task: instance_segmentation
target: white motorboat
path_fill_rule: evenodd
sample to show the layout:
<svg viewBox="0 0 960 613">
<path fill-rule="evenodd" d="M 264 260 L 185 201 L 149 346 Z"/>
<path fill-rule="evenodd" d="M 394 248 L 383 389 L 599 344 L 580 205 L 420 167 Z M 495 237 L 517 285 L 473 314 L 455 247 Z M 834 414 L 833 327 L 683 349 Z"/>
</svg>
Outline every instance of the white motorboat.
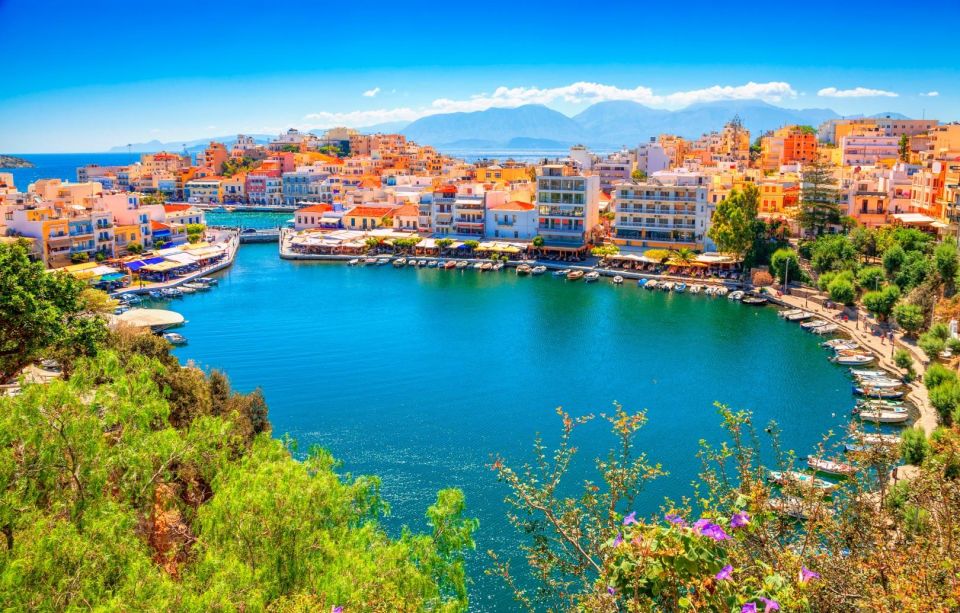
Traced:
<svg viewBox="0 0 960 613">
<path fill-rule="evenodd" d="M 670 292 L 674 287 L 674 283 L 670 281 L 664 281 L 659 284 L 659 289 Z"/>
<path fill-rule="evenodd" d="M 541 275 L 545 273 L 547 269 L 546 267 L 542 265 L 537 265 L 539 266 L 534 266 L 531 270 L 531 275 Z"/>
<path fill-rule="evenodd" d="M 613 277 L 612 282 L 616 285 L 622 285 L 624 281 L 623 277 L 619 275 L 617 275 Z"/>
<path fill-rule="evenodd" d="M 789 321 L 793 322 L 802 321 L 813 317 L 812 313 L 804 311 L 803 311 L 784 317 Z"/>
<path fill-rule="evenodd" d="M 807 465 L 812 469 L 819 472 L 840 476 L 850 476 L 856 472 L 856 468 L 852 465 L 811 456 L 807 460 Z"/>
<path fill-rule="evenodd" d="M 874 356 L 870 354 L 861 353 L 857 354 L 846 354 L 838 355 L 830 360 L 841 365 L 847 365 L 852 366 L 868 364 L 874 361 Z"/>
<path fill-rule="evenodd" d="M 474 269 L 480 270 L 483 268 L 484 264 L 483 262 L 475 262 L 473 266 Z"/>
<path fill-rule="evenodd" d="M 778 311 L 778 317 L 785 318 L 791 315 L 798 314 L 804 312 L 800 309 L 786 309 Z"/>
<path fill-rule="evenodd" d="M 366 257 L 368 258 L 364 258 L 363 263 L 366 265 L 376 265 L 377 263 L 377 258 L 373 257 Z"/>
<path fill-rule="evenodd" d="M 438 266 L 438 262 L 435 260 L 431 260 L 427 262 L 427 267 L 430 268 L 435 268 Z"/>
<path fill-rule="evenodd" d="M 406 258 L 402 257 L 398 258 L 393 261 L 393 265 L 398 268 L 404 266 L 407 262 Z"/>
<path fill-rule="evenodd" d="M 691 286 L 690 290 L 689 290 L 691 294 L 699 294 L 702 292 L 703 288 L 701 285 L 697 284 Z"/>
<path fill-rule="evenodd" d="M 858 412 L 859 418 L 864 421 L 889 424 L 902 424 L 909 420 L 910 416 L 908 411 L 871 410 L 862 410 Z"/>
<path fill-rule="evenodd" d="M 742 299 L 744 295 L 744 292 L 740 290 L 736 290 L 729 294 L 728 299 L 736 301 L 738 301 Z"/>
<path fill-rule="evenodd" d="M 358 265 L 360 261 L 359 258 L 354 258 L 350 260 L 349 259 L 348 264 L 350 266 L 354 266 Z"/>
<path fill-rule="evenodd" d="M 599 272 L 593 271 L 585 274 L 584 277 L 584 281 L 587 283 L 596 282 L 600 277 Z"/>
<path fill-rule="evenodd" d="M 813 333 L 819 335 L 824 335 L 831 334 L 835 332 L 839 329 L 838 325 L 831 323 L 826 324 L 828 325 L 820 326 L 816 327 L 810 330 Z"/>
<path fill-rule="evenodd" d="M 644 286 L 644 288 L 649 290 L 653 290 L 657 289 L 659 284 L 656 280 L 649 280 Z"/>
<path fill-rule="evenodd" d="M 177 333 L 173 332 L 167 332 L 162 335 L 164 339 L 172 345 L 178 346 L 187 344 L 187 339 L 183 336 Z"/>
<path fill-rule="evenodd" d="M 729 292 L 728 288 L 721 286 L 716 288 L 715 295 L 720 296 L 726 296 Z"/>
<path fill-rule="evenodd" d="M 569 269 L 561 269 L 559 270 L 555 270 L 552 274 L 557 277 L 565 277 L 572 271 Z"/>
<path fill-rule="evenodd" d="M 390 258 L 388 257 L 382 257 L 378 259 L 377 258 L 376 263 L 378 265 L 386 265 L 390 263 Z"/>
<path fill-rule="evenodd" d="M 822 319 L 813 319 L 815 320 L 806 321 L 800 324 L 800 327 L 804 329 L 811 329 L 822 326 L 826 325 L 830 322 Z"/>
</svg>

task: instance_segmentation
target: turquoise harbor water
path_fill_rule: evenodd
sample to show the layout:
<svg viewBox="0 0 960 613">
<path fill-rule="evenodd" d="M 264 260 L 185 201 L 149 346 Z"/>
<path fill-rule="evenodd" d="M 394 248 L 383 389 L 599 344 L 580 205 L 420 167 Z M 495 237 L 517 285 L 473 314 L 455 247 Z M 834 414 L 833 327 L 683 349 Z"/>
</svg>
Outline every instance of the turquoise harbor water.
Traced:
<svg viewBox="0 0 960 613">
<path fill-rule="evenodd" d="M 783 443 L 805 456 L 828 429 L 841 430 L 851 406 L 850 383 L 843 369 L 830 364 L 816 337 L 777 317 L 774 308 L 750 308 L 725 299 L 647 291 L 630 284 L 567 282 L 549 275 L 517 278 L 516 274 L 346 265 L 279 260 L 275 245 L 243 245 L 234 266 L 222 274 L 219 287 L 171 303 L 189 322 L 180 330 L 190 342 L 175 351 L 182 360 L 225 370 L 238 389 L 264 388 L 275 435 L 291 434 L 301 446 L 322 445 L 344 462 L 343 471 L 378 474 L 393 512 L 387 523 L 395 530 L 403 523 L 424 530 L 423 514 L 439 488 L 452 486 L 464 489 L 470 514 L 480 518 L 476 552 L 469 558 L 474 611 L 515 610 L 510 596 L 498 580 L 484 575 L 488 550 L 513 551 L 519 539 L 505 521 L 504 488 L 486 466 L 497 452 L 516 464 L 530 457 L 531 442 L 539 431 L 552 441 L 560 430 L 554 407 L 561 406 L 575 414 L 610 410 L 612 401 L 649 412 L 649 421 L 638 444 L 671 473 L 648 489 L 639 504 L 641 512 L 655 513 L 664 496 L 688 495 L 699 468 L 698 440 L 722 441 L 714 400 L 755 412 L 759 426 L 774 418 L 783 429 Z M 578 434 L 585 459 L 607 450 L 614 442 L 598 422 Z M 589 461 L 577 466 L 577 479 L 593 475 Z"/>
</svg>

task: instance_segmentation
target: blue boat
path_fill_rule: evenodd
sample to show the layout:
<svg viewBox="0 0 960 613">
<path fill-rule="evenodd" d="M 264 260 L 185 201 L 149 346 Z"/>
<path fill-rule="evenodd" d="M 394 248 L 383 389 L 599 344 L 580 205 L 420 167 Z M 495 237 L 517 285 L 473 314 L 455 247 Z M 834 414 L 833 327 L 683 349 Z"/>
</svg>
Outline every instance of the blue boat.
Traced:
<svg viewBox="0 0 960 613">
<path fill-rule="evenodd" d="M 644 278 L 640 278 L 642 279 L 638 279 L 637 284 L 640 287 L 644 287 L 648 281 L 648 279 Z"/>
</svg>

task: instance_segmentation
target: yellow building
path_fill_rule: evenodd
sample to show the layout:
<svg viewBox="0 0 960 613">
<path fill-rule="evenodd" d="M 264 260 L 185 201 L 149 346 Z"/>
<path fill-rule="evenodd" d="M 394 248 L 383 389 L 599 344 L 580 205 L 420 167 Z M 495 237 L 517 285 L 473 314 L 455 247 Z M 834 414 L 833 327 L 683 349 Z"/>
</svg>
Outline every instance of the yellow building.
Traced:
<svg viewBox="0 0 960 613">
<path fill-rule="evenodd" d="M 128 247 L 132 244 L 136 244 L 143 247 L 143 238 L 139 224 L 133 224 L 131 225 L 117 225 L 115 228 L 115 248 L 117 257 L 128 253 Z"/>
<path fill-rule="evenodd" d="M 497 165 L 493 165 L 476 169 L 475 178 L 477 182 L 486 183 L 495 183 L 502 184 L 528 180 L 530 177 L 526 166 L 515 164 L 508 164 L 503 166 Z"/>
</svg>

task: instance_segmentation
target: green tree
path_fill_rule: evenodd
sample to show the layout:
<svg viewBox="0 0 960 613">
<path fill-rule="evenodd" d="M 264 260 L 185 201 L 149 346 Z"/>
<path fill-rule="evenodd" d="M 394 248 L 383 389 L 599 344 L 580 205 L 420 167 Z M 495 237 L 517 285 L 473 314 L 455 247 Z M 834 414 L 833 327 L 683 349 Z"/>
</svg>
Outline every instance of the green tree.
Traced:
<svg viewBox="0 0 960 613">
<path fill-rule="evenodd" d="M 837 277 L 829 284 L 827 289 L 831 300 L 835 302 L 847 305 L 852 304 L 856 297 L 856 290 L 852 282 L 845 278 Z"/>
<path fill-rule="evenodd" d="M 84 263 L 89 261 L 89 254 L 86 252 L 76 252 L 71 254 L 70 258 L 72 263 L 76 264 L 80 263 Z"/>
<path fill-rule="evenodd" d="M 770 268 L 779 282 L 784 283 L 785 279 L 789 281 L 803 281 L 805 276 L 799 265 L 799 257 L 795 250 L 787 248 L 781 248 L 774 252 L 771 258 Z"/>
<path fill-rule="evenodd" d="M 954 290 L 955 282 L 958 271 L 958 259 L 957 244 L 954 239 L 948 238 L 934 249 L 934 263 L 937 271 L 944 286 L 944 290 L 947 295 L 952 295 Z"/>
<path fill-rule="evenodd" d="M 106 326 L 94 301 L 102 293 L 87 289 L 86 284 L 70 275 L 62 272 L 48 273 L 42 263 L 30 261 L 25 243 L 0 244 L 0 322 L 0 380 L 6 380 L 18 372 L 23 366 L 47 353 L 69 360 L 78 356 L 91 354 L 106 335 Z"/>
<path fill-rule="evenodd" d="M 901 135 L 899 140 L 898 147 L 899 156 L 901 161 L 906 162 L 909 160 L 910 146 L 910 137 L 906 134 Z"/>
<path fill-rule="evenodd" d="M 129 243 L 127 246 L 127 251 L 131 254 L 137 255 L 143 253 L 143 246 L 138 243 Z"/>
<path fill-rule="evenodd" d="M 634 169 L 631 173 L 631 179 L 636 182 L 644 182 L 647 178 L 647 173 L 640 169 Z"/>
<path fill-rule="evenodd" d="M 833 174 L 833 168 L 824 161 L 818 160 L 804 167 L 801 191 L 799 221 L 801 228 L 810 234 L 817 236 L 822 235 L 827 228 L 840 223 L 839 192 L 837 188 L 837 180 Z"/>
<path fill-rule="evenodd" d="M 860 269 L 857 274 L 857 283 L 864 289 L 877 291 L 883 285 L 886 279 L 886 275 L 884 269 L 878 266 L 871 266 Z"/>
<path fill-rule="evenodd" d="M 732 255 L 738 259 L 744 259 L 747 255 L 754 243 L 757 230 L 755 224 L 757 213 L 757 187 L 750 185 L 743 191 L 735 190 L 725 199 L 719 203 L 713 217 L 711 225 L 707 233 L 717 246 L 719 251 Z"/>
<path fill-rule="evenodd" d="M 907 378 L 911 380 L 916 376 L 913 367 L 914 361 L 912 355 L 908 350 L 900 348 L 895 351 L 893 357 L 894 364 L 899 368 L 907 372 Z"/>
<path fill-rule="evenodd" d="M 894 317 L 898 325 L 907 333 L 913 335 L 917 333 L 923 326 L 925 322 L 925 315 L 921 307 L 917 305 L 908 303 L 899 303 L 894 307 L 893 312 Z"/>
<path fill-rule="evenodd" d="M 881 290 L 868 292 L 862 296 L 861 300 L 864 306 L 881 320 L 886 320 L 888 316 L 892 313 L 895 305 L 900 296 L 900 291 L 898 287 L 894 285 L 889 285 Z"/>
<path fill-rule="evenodd" d="M 885 251 L 883 255 L 883 265 L 887 275 L 892 277 L 894 275 L 900 270 L 905 260 L 906 254 L 903 248 L 899 244 L 895 244 Z"/>
<path fill-rule="evenodd" d="M 905 463 L 913 465 L 920 465 L 930 453 L 930 444 L 922 428 L 909 428 L 902 433 L 901 450 L 902 457 Z"/>
<path fill-rule="evenodd" d="M 856 270 L 858 263 L 857 251 L 851 241 L 844 235 L 830 235 L 820 237 L 809 246 L 811 257 L 811 265 L 818 273 L 834 270 Z"/>
</svg>

